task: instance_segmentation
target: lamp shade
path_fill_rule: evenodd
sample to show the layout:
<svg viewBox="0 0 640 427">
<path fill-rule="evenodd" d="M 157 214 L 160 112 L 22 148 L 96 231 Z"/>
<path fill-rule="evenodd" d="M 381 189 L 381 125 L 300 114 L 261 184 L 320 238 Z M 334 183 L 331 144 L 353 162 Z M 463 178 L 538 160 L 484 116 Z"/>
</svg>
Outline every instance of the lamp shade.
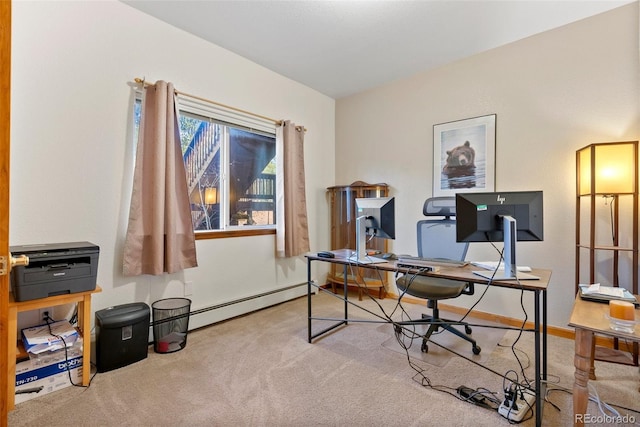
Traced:
<svg viewBox="0 0 640 427">
<path fill-rule="evenodd" d="M 212 205 L 218 203 L 217 187 L 207 187 L 200 189 L 196 188 L 191 197 L 191 203 L 198 205 Z"/>
<path fill-rule="evenodd" d="M 207 189 L 206 187 L 204 194 L 204 198 L 205 204 L 209 205 L 216 204 L 217 202 L 217 188 L 213 187 L 208 187 Z"/>
<path fill-rule="evenodd" d="M 577 151 L 577 177 L 578 191 L 579 195 L 596 194 L 604 195 L 613 194 L 633 193 L 636 191 L 638 162 L 638 141 L 626 142 L 602 143 L 592 144 Z"/>
</svg>

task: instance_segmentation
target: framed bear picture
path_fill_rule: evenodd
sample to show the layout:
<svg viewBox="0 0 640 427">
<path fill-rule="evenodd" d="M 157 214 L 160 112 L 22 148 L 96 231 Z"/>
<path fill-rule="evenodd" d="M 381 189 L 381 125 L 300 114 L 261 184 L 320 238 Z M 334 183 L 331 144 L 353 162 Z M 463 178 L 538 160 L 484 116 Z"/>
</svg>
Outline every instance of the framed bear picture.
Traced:
<svg viewBox="0 0 640 427">
<path fill-rule="evenodd" d="M 434 159 L 433 174 L 433 197 L 444 196 L 453 196 L 459 192 L 495 192 L 495 160 L 496 114 L 483 116 L 440 124 L 433 126 Z"/>
</svg>

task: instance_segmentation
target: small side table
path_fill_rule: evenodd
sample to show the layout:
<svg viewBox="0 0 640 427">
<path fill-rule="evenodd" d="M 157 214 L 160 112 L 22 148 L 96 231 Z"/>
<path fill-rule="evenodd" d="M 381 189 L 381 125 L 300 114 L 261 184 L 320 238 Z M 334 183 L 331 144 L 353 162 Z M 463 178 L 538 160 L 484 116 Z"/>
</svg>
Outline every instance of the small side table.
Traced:
<svg viewBox="0 0 640 427">
<path fill-rule="evenodd" d="M 614 338 L 621 338 L 629 341 L 640 342 L 640 325 L 636 325 L 635 330 L 633 334 L 612 330 L 609 325 L 609 321 L 605 316 L 609 310 L 608 304 L 586 301 L 577 296 L 569 322 L 569 326 L 575 327 L 575 354 L 574 358 L 575 374 L 573 389 L 573 408 L 574 426 L 581 426 L 585 423 L 580 416 L 586 413 L 589 395 L 588 388 L 588 381 L 595 378 L 594 355 L 594 334 L 598 334 Z M 640 309 L 636 309 L 636 318 L 640 320 Z"/>
<path fill-rule="evenodd" d="M 8 341 L 10 345 L 8 347 L 8 385 L 7 396 L 8 410 L 14 409 L 15 403 L 16 347 L 10 343 L 17 344 L 17 316 L 19 312 L 23 312 L 56 306 L 77 303 L 78 305 L 78 322 L 80 333 L 84 337 L 83 346 L 82 384 L 86 387 L 89 383 L 91 370 L 90 367 L 91 343 L 90 339 L 91 321 L 91 298 L 94 293 L 98 293 L 103 290 L 97 285 L 94 290 L 70 294 L 60 295 L 44 298 L 19 302 L 15 301 L 12 293 L 9 294 L 8 329 Z"/>
</svg>

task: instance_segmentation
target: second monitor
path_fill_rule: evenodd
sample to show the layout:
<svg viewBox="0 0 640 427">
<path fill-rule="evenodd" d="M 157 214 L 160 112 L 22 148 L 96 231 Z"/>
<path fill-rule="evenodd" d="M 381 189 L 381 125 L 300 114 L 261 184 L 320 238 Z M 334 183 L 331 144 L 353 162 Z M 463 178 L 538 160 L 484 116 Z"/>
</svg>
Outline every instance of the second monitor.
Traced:
<svg viewBox="0 0 640 427">
<path fill-rule="evenodd" d="M 395 239 L 395 199 L 392 197 L 380 197 L 378 198 L 356 198 L 356 250 L 354 255 L 350 259 L 355 262 L 363 264 L 379 262 L 386 262 L 386 260 L 368 256 L 367 251 L 366 244 L 368 240 L 374 237 L 389 239 Z"/>
<path fill-rule="evenodd" d="M 498 272 L 480 271 L 474 273 L 495 280 L 530 279 L 539 279 L 538 277 L 517 272 L 516 261 L 516 241 L 543 241 L 543 191 L 520 191 L 522 192 L 456 193 L 456 226 L 457 242 L 490 242 L 503 241 L 504 274 Z"/>
</svg>

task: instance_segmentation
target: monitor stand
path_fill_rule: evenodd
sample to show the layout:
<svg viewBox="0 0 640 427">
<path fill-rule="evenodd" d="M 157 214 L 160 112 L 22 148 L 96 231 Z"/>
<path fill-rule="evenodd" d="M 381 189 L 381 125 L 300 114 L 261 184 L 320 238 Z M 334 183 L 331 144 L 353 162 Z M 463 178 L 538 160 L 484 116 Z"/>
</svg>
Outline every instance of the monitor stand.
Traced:
<svg viewBox="0 0 640 427">
<path fill-rule="evenodd" d="M 347 259 L 353 263 L 362 264 L 383 263 L 388 261 L 380 258 L 371 257 L 367 255 L 366 244 L 366 216 L 361 216 L 356 219 L 356 251 Z"/>
<path fill-rule="evenodd" d="M 481 271 L 473 271 L 474 274 L 484 277 L 490 280 L 502 281 L 515 280 L 537 280 L 541 279 L 537 276 L 517 271 L 516 262 L 516 252 L 517 232 L 516 219 L 506 214 L 503 218 L 503 233 L 504 245 L 503 249 L 504 265 L 504 270 L 490 271 L 491 270 Z"/>
</svg>

